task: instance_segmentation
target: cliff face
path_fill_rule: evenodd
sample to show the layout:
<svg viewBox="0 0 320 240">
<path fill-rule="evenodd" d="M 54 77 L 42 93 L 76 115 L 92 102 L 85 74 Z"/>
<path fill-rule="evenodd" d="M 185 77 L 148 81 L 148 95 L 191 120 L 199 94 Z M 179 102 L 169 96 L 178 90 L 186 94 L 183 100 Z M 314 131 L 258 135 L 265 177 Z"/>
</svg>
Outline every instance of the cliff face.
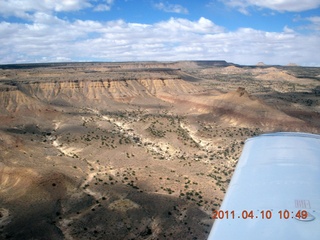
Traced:
<svg viewBox="0 0 320 240">
<path fill-rule="evenodd" d="M 24 81 L 10 83 L 15 86 L 3 85 L 0 92 L 1 104 L 0 106 L 2 114 L 11 114 L 17 112 L 28 112 L 34 114 L 44 111 L 53 107 L 67 106 L 81 108 L 90 108 L 102 110 L 116 110 L 122 104 L 141 104 L 145 106 L 158 106 L 161 104 L 174 104 L 176 112 L 195 114 L 209 114 L 212 122 L 218 120 L 236 126 L 241 126 L 246 127 L 250 125 L 256 125 L 268 127 L 272 127 L 279 126 L 283 122 L 295 125 L 302 125 L 302 121 L 291 117 L 280 111 L 249 95 L 245 88 L 240 88 L 236 91 L 216 96 L 204 95 L 197 95 L 200 91 L 200 87 L 178 78 L 160 78 L 124 79 L 117 80 L 112 80 L 108 79 L 104 80 L 66 80 Z"/>
<path fill-rule="evenodd" d="M 113 104 L 144 102 L 155 103 L 163 101 L 159 97 L 164 93 L 172 95 L 191 93 L 195 91 L 194 86 L 190 83 L 181 79 L 181 68 L 188 68 L 189 63 L 172 63 L 142 62 L 140 63 L 97 63 L 93 64 L 87 63 L 69 64 L 27 65 L 12 67 L 13 68 L 3 66 L 0 72 L 0 92 L 1 96 L 0 113 L 10 113 L 23 110 L 28 110 L 32 111 L 53 106 L 91 107 L 101 109 L 109 108 Z"/>
<path fill-rule="evenodd" d="M 246 78 L 250 77 L 251 84 L 256 83 L 261 85 L 265 82 L 275 90 L 284 88 L 286 79 L 290 87 L 295 77 L 287 74 L 278 81 L 267 77 L 274 76 L 278 77 L 284 73 L 276 68 L 250 69 L 233 66 L 223 67 L 214 67 L 216 63 L 203 61 L 196 62 L 158 63 L 154 62 L 144 63 L 92 63 L 66 64 L 34 67 L 26 65 L 25 68 L 5 69 L 0 70 L 0 116 L 6 116 L 6 122 L 11 120 L 7 117 L 18 112 L 27 115 L 38 115 L 43 111 L 47 113 L 61 107 L 88 108 L 107 111 L 129 110 L 130 106 L 140 106 L 149 110 L 156 111 L 160 108 L 169 108 L 175 113 L 197 115 L 206 114 L 211 121 L 222 121 L 235 126 L 246 126 L 255 125 L 276 127 L 283 121 L 287 125 L 300 125 L 304 122 L 294 116 L 288 115 L 278 107 L 267 103 L 261 99 L 253 98 L 245 89 L 241 88 L 233 92 L 234 84 L 241 85 L 238 80 L 230 83 L 219 78 L 230 78 L 229 74 L 245 74 Z M 265 76 L 264 81 L 257 78 L 261 75 Z M 218 91 L 213 88 L 220 88 L 224 91 Z M 255 90 L 250 89 L 249 93 L 254 93 Z M 312 84 L 310 78 L 306 83 Z"/>
<path fill-rule="evenodd" d="M 164 93 L 172 95 L 191 93 L 195 91 L 194 86 L 187 82 L 180 79 L 139 79 L 137 80 L 75 80 L 53 81 L 17 82 L 12 83 L 17 86 L 10 86 L 3 84 L 0 90 L 1 106 L 1 112 L 15 112 L 23 109 L 27 109 L 31 111 L 45 107 L 49 104 L 66 106 L 87 107 L 103 108 L 114 102 L 128 103 L 133 102 L 138 98 L 152 99 L 155 100 Z"/>
<path fill-rule="evenodd" d="M 5 86 L 7 87 L 0 88 L 0 113 L 2 114 L 13 113 L 19 111 L 24 111 L 26 110 L 35 111 L 39 109 L 43 108 L 46 106 L 41 102 L 40 102 L 32 96 L 30 96 L 19 90 L 18 87 L 9 87 Z"/>
</svg>

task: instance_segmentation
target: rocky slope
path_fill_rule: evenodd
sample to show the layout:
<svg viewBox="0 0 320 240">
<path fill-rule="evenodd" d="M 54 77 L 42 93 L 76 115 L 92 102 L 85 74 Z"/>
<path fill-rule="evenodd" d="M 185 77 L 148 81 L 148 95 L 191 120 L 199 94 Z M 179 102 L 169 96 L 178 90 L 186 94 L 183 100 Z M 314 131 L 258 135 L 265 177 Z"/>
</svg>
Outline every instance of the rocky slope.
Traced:
<svg viewBox="0 0 320 240">
<path fill-rule="evenodd" d="M 165 70 L 161 76 L 162 69 L 138 73 L 134 72 L 118 72 L 117 74 L 120 79 L 116 79 L 115 74 L 108 74 L 108 72 L 98 72 L 94 71 L 94 76 L 89 75 L 88 79 L 83 76 L 83 72 L 71 74 L 68 79 L 68 74 L 65 75 L 66 79 L 57 79 L 57 74 L 42 73 L 38 74 L 35 73 L 27 75 L 20 73 L 20 78 L 23 79 L 33 76 L 30 81 L 20 80 L 8 80 L 2 81 L 0 88 L 1 106 L 1 112 L 12 112 L 26 110 L 34 111 L 38 109 L 45 108 L 49 105 L 58 106 L 92 107 L 100 109 L 106 109 L 115 102 L 124 103 L 147 102 L 155 103 L 158 101 L 157 97 L 164 93 L 174 95 L 187 94 L 192 93 L 197 91 L 193 85 L 183 80 L 170 70 Z M 42 79 L 36 81 L 33 79 Z M 81 80 L 76 79 L 77 77 Z"/>
<path fill-rule="evenodd" d="M 319 69 L 313 68 L 309 79 L 310 69 L 301 68 L 253 67 L 236 66 L 222 61 L 214 62 L 203 61 L 197 62 L 186 61 L 170 63 L 147 62 L 139 63 L 83 63 L 0 66 L 0 239 L 194 239 L 206 239 L 213 221 L 211 217 L 212 209 L 218 209 L 225 193 L 244 142 L 248 138 L 268 131 L 303 131 L 320 133 L 320 124 L 318 86 Z"/>
</svg>

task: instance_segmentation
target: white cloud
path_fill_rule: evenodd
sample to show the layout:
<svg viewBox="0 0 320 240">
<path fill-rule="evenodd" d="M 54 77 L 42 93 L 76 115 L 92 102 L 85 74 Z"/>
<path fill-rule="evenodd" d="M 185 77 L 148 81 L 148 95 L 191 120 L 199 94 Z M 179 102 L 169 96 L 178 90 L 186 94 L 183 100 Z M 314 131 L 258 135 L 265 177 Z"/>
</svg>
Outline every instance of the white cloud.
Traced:
<svg viewBox="0 0 320 240">
<path fill-rule="evenodd" d="M 36 13 L 32 23 L 10 23 L 4 21 L 0 23 L 0 63 L 29 62 L 60 61 L 67 59 L 71 61 L 86 60 L 115 61 L 158 60 L 178 60 L 221 59 L 242 64 L 254 64 L 261 61 L 272 64 L 286 64 L 290 62 L 306 65 L 320 65 L 320 56 L 314 53 L 315 49 L 319 49 L 320 36 L 316 34 L 305 36 L 286 28 L 281 32 L 269 32 L 261 31 L 250 28 L 243 28 L 233 31 L 228 31 L 205 18 L 201 18 L 197 21 L 192 21 L 180 18 L 174 18 L 153 24 L 128 23 L 122 20 L 103 22 L 84 20 L 78 20 L 71 22 L 46 13 Z M 311 20 L 317 22 L 318 17 Z"/>
<path fill-rule="evenodd" d="M 167 32 L 197 32 L 198 34 L 203 33 L 212 32 L 210 33 L 215 33 L 220 32 L 225 30 L 221 27 L 216 25 L 211 21 L 205 18 L 201 17 L 198 21 L 191 21 L 187 19 L 179 18 L 171 18 L 167 21 L 165 21 L 155 24 L 155 26 Z"/>
<path fill-rule="evenodd" d="M 95 8 L 94 6 L 94 11 L 110 11 L 111 9 L 112 4 L 113 6 L 114 0 L 105 0 L 105 3 L 102 4 L 98 4 Z"/>
<path fill-rule="evenodd" d="M 59 1 L 45 0 L 39 1 L 45 6 L 50 8 L 48 9 L 53 9 L 53 10 L 58 12 L 63 11 L 73 11 L 88 7 L 92 5 L 86 0 L 67 0 Z"/>
<path fill-rule="evenodd" d="M 38 11 L 43 12 L 54 11 L 58 12 L 65 11 L 74 11 L 88 7 L 92 7 L 88 0 L 59 0 L 0 0 L 0 14 L 4 16 L 14 16 L 22 18 L 27 18 L 30 16 L 30 12 L 36 12 Z"/>
<path fill-rule="evenodd" d="M 292 20 L 295 22 L 300 22 L 299 28 L 298 26 L 297 29 L 302 30 L 312 31 L 316 34 L 320 34 L 320 16 L 312 16 L 304 18 L 299 15 L 298 15 Z"/>
<path fill-rule="evenodd" d="M 308 20 L 315 24 L 319 25 L 320 23 L 320 16 L 315 16 L 307 18 Z"/>
<path fill-rule="evenodd" d="M 222 2 L 226 5 L 233 8 L 237 8 L 239 12 L 240 12 L 246 15 L 249 15 L 249 11 L 246 9 L 251 5 L 247 2 L 250 0 L 219 0 Z"/>
<path fill-rule="evenodd" d="M 21 18 L 28 19 L 32 18 L 32 15 L 37 12 L 42 12 L 46 13 L 53 12 L 62 12 L 75 11 L 80 10 L 86 8 L 93 8 L 94 11 L 109 11 L 115 0 L 105 0 L 101 3 L 98 4 L 97 0 L 0 0 L 0 15 L 5 16 L 15 16 Z"/>
<path fill-rule="evenodd" d="M 286 25 L 283 29 L 284 32 L 287 33 L 294 33 L 294 30 L 290 28 L 287 26 Z"/>
<path fill-rule="evenodd" d="M 320 0 L 266 0 L 220 0 L 223 2 L 228 6 L 238 8 L 239 11 L 245 14 L 248 14 L 248 9 L 249 7 L 253 7 L 266 8 L 282 12 L 283 11 L 295 12 L 299 12 L 318 8 L 320 5 Z"/>
<path fill-rule="evenodd" d="M 315 16 L 307 18 L 308 20 L 315 24 L 320 24 L 320 16 Z"/>
<path fill-rule="evenodd" d="M 306 19 L 311 22 L 311 25 L 309 25 L 309 28 L 316 31 L 320 31 L 320 16 L 312 16 L 314 17 L 310 17 Z"/>
<path fill-rule="evenodd" d="M 176 4 L 172 4 L 160 2 L 161 3 L 154 4 L 155 7 L 160 10 L 167 12 L 177 13 L 184 14 L 188 14 L 188 9 L 187 9 L 184 7 L 180 5 Z"/>
</svg>

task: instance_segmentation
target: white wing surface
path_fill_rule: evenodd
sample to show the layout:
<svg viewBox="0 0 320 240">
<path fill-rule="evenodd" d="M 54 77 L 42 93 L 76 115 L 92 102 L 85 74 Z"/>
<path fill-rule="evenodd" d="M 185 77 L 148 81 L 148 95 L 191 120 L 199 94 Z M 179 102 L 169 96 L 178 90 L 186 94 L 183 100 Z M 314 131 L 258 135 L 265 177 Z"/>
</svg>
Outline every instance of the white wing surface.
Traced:
<svg viewBox="0 0 320 240">
<path fill-rule="evenodd" d="M 261 135 L 247 140 L 224 199 L 220 210 L 214 212 L 212 217 L 216 218 L 208 239 L 213 240 L 283 240 L 320 240 L 320 135 L 302 133 L 282 132 Z"/>
</svg>

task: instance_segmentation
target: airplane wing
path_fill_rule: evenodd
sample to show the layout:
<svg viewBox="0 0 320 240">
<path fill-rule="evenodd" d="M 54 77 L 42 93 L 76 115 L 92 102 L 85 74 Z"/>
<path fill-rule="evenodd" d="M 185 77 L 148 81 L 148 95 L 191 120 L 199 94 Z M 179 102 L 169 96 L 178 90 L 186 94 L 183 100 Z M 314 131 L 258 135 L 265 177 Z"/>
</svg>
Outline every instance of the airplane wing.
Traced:
<svg viewBox="0 0 320 240">
<path fill-rule="evenodd" d="M 215 221 L 207 240 L 249 240 L 253 239 L 266 240 L 285 240 L 289 239 L 298 240 L 320 240 L 320 135 L 304 133 L 280 132 L 260 135 L 247 140 L 239 160 L 220 209 L 213 212 L 212 216 Z"/>
</svg>

